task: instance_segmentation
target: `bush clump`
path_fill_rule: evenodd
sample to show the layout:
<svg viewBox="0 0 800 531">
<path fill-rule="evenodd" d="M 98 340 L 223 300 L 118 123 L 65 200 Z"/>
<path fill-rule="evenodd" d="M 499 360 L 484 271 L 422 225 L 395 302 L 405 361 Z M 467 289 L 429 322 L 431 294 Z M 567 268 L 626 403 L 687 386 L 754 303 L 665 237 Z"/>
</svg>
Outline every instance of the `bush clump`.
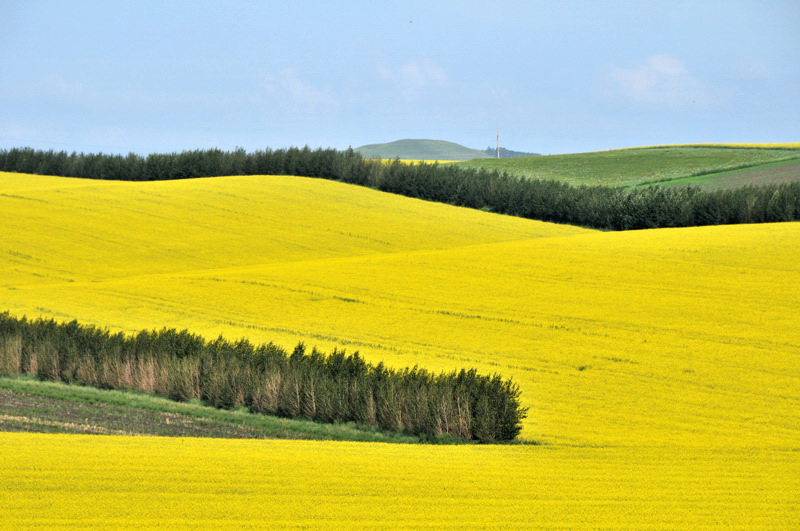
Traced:
<svg viewBox="0 0 800 531">
<path fill-rule="evenodd" d="M 245 406 L 254 412 L 287 417 L 300 417 L 327 422 L 355 422 L 368 426 L 420 435 L 489 441 L 515 439 L 528 410 L 520 405 L 518 385 L 497 375 L 480 375 L 473 369 L 435 375 L 419 368 L 397 370 L 367 363 L 358 353 L 350 354 L 338 349 L 327 355 L 313 348 L 310 353 L 301 342 L 291 353 L 271 343 L 256 346 L 244 339 L 233 342 L 220 337 L 211 341 L 183 330 L 142 331 L 131 336 L 73 322 L 62 324 L 52 320 L 15 318 L 7 312 L 0 314 L 0 376 L 34 375 L 39 379 L 83 384 L 100 388 L 136 390 L 180 401 L 199 399 L 217 407 L 228 409 Z"/>
</svg>

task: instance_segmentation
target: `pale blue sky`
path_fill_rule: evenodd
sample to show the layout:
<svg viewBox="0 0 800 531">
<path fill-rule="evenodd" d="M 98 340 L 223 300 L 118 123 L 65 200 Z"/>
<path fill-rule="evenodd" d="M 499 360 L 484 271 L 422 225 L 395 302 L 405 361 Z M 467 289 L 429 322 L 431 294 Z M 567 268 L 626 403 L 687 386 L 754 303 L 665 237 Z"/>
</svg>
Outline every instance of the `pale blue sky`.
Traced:
<svg viewBox="0 0 800 531">
<path fill-rule="evenodd" d="M 257 149 L 307 145 L 341 148 L 404 138 L 444 139 L 479 149 L 494 144 L 498 126 L 504 147 L 548 154 L 667 143 L 714 142 L 800 142 L 800 1 L 763 2 L 459 2 L 125 2 L 72 2 L 0 1 L 0 149 L 21 146 L 61 150 L 150 153 L 212 147 Z"/>
</svg>

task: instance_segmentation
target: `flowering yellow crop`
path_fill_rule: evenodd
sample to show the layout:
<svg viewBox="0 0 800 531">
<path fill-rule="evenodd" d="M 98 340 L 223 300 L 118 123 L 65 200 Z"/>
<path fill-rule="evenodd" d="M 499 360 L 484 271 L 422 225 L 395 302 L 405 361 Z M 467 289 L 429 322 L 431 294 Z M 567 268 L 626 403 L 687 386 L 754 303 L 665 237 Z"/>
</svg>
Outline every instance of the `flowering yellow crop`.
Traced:
<svg viewBox="0 0 800 531">
<path fill-rule="evenodd" d="M 518 219 L 384 194 L 334 182 L 293 177 L 236 177 L 153 183 L 101 182 L 0 173 L 0 308 L 21 315 L 74 319 L 126 331 L 169 326 L 207 335 L 277 342 L 292 348 L 299 340 L 328 350 L 335 346 L 361 351 L 370 361 L 435 370 L 468 367 L 514 377 L 530 410 L 522 436 L 546 446 L 440 448 L 336 443 L 206 442 L 2 435 L 1 459 L 2 495 L 20 502 L 0 506 L 20 523 L 71 520 L 82 510 L 97 522 L 153 524 L 156 512 L 166 515 L 168 525 L 264 522 L 343 525 L 431 524 L 612 526 L 787 525 L 798 521 L 800 425 L 798 418 L 800 359 L 800 223 L 707 227 L 607 233 Z M 40 445 L 74 452 L 75 469 L 47 462 Z M 77 492 L 100 501 L 84 505 Z"/>
<path fill-rule="evenodd" d="M 587 232 L 581 229 L 494 215 L 391 195 L 320 179 L 266 176 L 234 177 L 144 183 L 99 181 L 0 172 L 0 224 L 2 236 L 0 287 L 105 280 L 151 274 L 306 261 L 428 249 L 445 249 L 467 245 Z"/>
<path fill-rule="evenodd" d="M 474 528 L 545 527 L 770 528 L 794 528 L 800 509 L 800 463 L 795 452 L 772 449 L 731 450 L 723 452 L 700 449 L 682 453 L 655 447 L 621 448 L 506 446 L 419 446 L 366 443 L 192 439 L 111 436 L 0 434 L 0 520 L 5 528 L 23 528 L 35 523 L 47 528 L 69 524 L 84 528 L 245 528 L 249 527 L 376 528 L 418 527 Z"/>
</svg>

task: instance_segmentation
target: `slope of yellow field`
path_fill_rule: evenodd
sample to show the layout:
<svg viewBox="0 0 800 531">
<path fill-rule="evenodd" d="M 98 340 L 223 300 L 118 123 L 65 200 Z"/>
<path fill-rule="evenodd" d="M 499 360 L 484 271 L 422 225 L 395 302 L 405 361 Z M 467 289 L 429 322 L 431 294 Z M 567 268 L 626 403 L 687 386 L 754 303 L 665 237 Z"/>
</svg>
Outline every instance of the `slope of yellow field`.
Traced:
<svg viewBox="0 0 800 531">
<path fill-rule="evenodd" d="M 105 436 L 22 434 L 0 434 L 0 515 L 5 528 L 26 528 L 34 522 L 47 529 L 69 525 L 85 528 L 273 528 L 301 527 L 320 528 L 554 528 L 776 528 L 797 526 L 799 515 L 800 463 L 795 452 L 698 450 L 681 456 L 655 449 L 494 446 L 445 447 L 296 441 L 263 441 Z"/>
<path fill-rule="evenodd" d="M 620 525 L 645 522 L 659 525 L 797 523 L 800 380 L 800 223 L 606 233 L 523 220 L 403 198 L 333 182 L 293 177 L 237 177 L 154 183 L 123 183 L 0 174 L 0 308 L 21 315 L 74 319 L 126 331 L 166 326 L 292 346 L 301 340 L 326 349 L 342 346 L 396 366 L 420 365 L 432 370 L 473 367 L 515 378 L 531 411 L 521 436 L 546 446 L 452 448 L 326 445 L 262 445 L 265 459 L 304 460 L 296 471 L 351 497 L 353 504 L 368 504 L 376 518 L 332 512 L 329 521 L 386 524 L 394 513 L 408 507 L 421 519 L 428 503 L 431 522 L 456 523 L 448 507 L 471 522 L 504 525 L 495 515 L 524 511 L 509 523 Z M 258 510 L 285 511 L 286 522 L 309 523 L 318 509 L 304 491 L 287 510 L 285 497 L 258 498 L 262 483 L 283 480 L 302 492 L 305 480 L 278 464 L 271 479 L 250 480 L 242 465 L 227 461 L 239 442 L 193 446 L 203 467 L 180 478 L 229 473 L 254 490 L 229 503 L 266 504 Z M 174 441 L 158 443 L 109 442 L 113 451 L 97 443 L 97 464 L 106 451 L 152 455 L 153 467 L 169 475 L 158 454 L 174 454 Z M 56 472 L 15 484 L 29 497 L 58 483 Z M 104 473 L 132 477 L 115 459 L 92 478 L 111 489 L 120 487 Z M 32 439 L 16 450 L 22 454 L 39 444 L 92 445 L 92 439 Z M 248 508 L 215 506 L 203 514 L 209 521 L 228 513 L 240 518 Z M 0 474 L 28 475 L 37 465 L 31 453 L 18 468 Z M 345 468 L 329 469 L 330 455 L 355 454 Z M 200 487 L 174 499 L 192 503 L 204 495 Z M 425 470 L 438 471 L 429 489 L 418 476 Z M 0 444 L 14 446 L 17 439 L 3 435 Z M 176 508 L 169 518 L 184 518 Z"/>
<path fill-rule="evenodd" d="M 4 271 L 1 286 L 104 280 L 146 274 L 356 256 L 390 252 L 429 249 L 446 249 L 464 245 L 578 233 L 586 230 L 487 214 L 424 201 L 416 201 L 320 179 L 269 176 L 237 177 L 142 183 L 87 180 L 0 172 L 0 224 L 3 234 L 0 262 Z"/>
</svg>

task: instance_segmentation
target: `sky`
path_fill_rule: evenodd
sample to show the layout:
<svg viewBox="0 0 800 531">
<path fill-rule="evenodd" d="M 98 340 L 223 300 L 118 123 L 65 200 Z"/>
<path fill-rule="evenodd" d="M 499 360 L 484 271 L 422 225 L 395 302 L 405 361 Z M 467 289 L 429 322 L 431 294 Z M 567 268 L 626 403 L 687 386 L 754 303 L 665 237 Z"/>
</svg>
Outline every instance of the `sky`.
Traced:
<svg viewBox="0 0 800 531">
<path fill-rule="evenodd" d="M 583 152 L 646 145 L 686 143 L 800 142 L 800 2 L 796 0 L 763 2 L 487 2 L 457 1 L 347 2 L 148 2 L 49 2 L 0 0 L 0 149 L 27 146 L 38 149 L 139 154 L 209 148 L 253 150 L 297 146 L 344 148 L 408 138 L 441 139 L 480 149 L 495 145 L 498 127 L 503 148 L 547 154 Z"/>
</svg>

